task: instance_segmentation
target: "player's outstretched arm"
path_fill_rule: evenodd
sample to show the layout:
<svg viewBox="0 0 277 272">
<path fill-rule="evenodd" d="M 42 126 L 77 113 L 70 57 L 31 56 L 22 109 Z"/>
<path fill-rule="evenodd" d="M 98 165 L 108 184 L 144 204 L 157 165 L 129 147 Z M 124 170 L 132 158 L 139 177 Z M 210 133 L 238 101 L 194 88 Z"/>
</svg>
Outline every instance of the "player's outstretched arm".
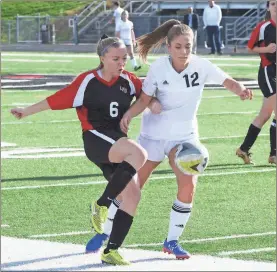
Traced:
<svg viewBox="0 0 277 272">
<path fill-rule="evenodd" d="M 276 44 L 274 43 L 270 43 L 268 46 L 264 47 L 260 47 L 256 46 L 253 48 L 252 49 L 248 47 L 248 51 L 251 52 L 260 54 L 267 53 L 275 53 L 276 51 Z"/>
<path fill-rule="evenodd" d="M 36 114 L 36 113 L 50 109 L 50 107 L 46 99 L 43 100 L 37 103 L 27 107 L 23 108 L 15 108 L 11 109 L 10 113 L 18 119 L 21 119 L 30 115 Z"/>
<path fill-rule="evenodd" d="M 144 110 L 149 104 L 152 98 L 152 96 L 149 96 L 147 95 L 142 91 L 139 97 L 131 106 L 128 110 L 123 116 L 120 123 L 121 130 L 125 133 L 129 132 L 128 131 L 129 125 L 132 119 L 133 118 L 140 114 L 140 113 L 144 111 Z"/>
<path fill-rule="evenodd" d="M 241 100 L 252 99 L 253 95 L 253 94 L 252 90 L 248 89 L 242 84 L 235 80 L 231 78 L 227 78 L 223 83 L 223 86 L 227 89 L 231 91 L 237 95 L 240 96 Z"/>
</svg>

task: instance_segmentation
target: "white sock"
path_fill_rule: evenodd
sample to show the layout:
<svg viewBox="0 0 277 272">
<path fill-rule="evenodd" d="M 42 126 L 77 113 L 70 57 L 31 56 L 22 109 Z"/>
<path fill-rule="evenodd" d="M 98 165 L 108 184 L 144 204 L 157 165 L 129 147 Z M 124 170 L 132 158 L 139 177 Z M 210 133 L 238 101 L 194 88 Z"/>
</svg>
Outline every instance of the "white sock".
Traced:
<svg viewBox="0 0 277 272">
<path fill-rule="evenodd" d="M 119 201 L 116 199 L 114 199 L 110 206 L 108 210 L 108 217 L 105 223 L 104 224 L 104 233 L 109 236 L 111 232 L 113 224 L 113 220 L 118 209 L 120 205 L 120 201 Z"/>
<path fill-rule="evenodd" d="M 131 60 L 131 61 L 133 68 L 137 66 L 137 63 L 135 58 L 134 56 Z"/>
<path fill-rule="evenodd" d="M 188 221 L 190 216 L 192 207 L 192 203 L 184 203 L 176 199 L 173 204 L 170 215 L 169 229 L 167 239 L 167 241 L 178 240 L 180 236 L 181 236 Z"/>
</svg>

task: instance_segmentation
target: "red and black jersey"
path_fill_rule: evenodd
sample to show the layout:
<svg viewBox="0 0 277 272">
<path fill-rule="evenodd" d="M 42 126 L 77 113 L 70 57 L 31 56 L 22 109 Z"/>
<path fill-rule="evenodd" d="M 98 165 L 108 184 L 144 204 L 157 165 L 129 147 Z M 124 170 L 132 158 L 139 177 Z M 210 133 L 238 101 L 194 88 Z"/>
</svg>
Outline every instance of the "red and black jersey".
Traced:
<svg viewBox="0 0 277 272">
<path fill-rule="evenodd" d="M 255 46 L 264 47 L 268 46 L 271 43 L 276 43 L 276 25 L 274 21 L 272 20 L 268 20 L 270 21 L 264 21 L 258 24 L 252 33 L 249 41 L 248 42 L 248 47 L 252 50 Z M 262 67 L 265 67 L 274 63 L 276 63 L 276 53 L 267 53 L 265 54 L 260 54 Z"/>
<path fill-rule="evenodd" d="M 97 129 L 114 129 L 118 130 L 121 118 L 130 106 L 134 96 L 138 97 L 140 95 L 142 84 L 139 78 L 138 78 L 133 74 L 126 71 L 123 71 L 120 76 L 108 82 L 101 78 L 96 70 L 92 70 L 78 75 L 71 84 L 52 95 L 46 98 L 51 110 L 60 110 L 70 108 L 76 108 L 79 120 L 81 121 L 83 131 Z"/>
</svg>

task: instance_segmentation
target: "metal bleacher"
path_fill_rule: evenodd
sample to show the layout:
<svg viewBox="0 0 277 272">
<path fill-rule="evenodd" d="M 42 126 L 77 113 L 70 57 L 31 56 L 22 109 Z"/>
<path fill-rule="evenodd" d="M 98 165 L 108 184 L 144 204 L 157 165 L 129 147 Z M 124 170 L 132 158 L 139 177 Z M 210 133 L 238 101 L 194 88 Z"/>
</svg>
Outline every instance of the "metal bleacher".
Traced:
<svg viewBox="0 0 277 272">
<path fill-rule="evenodd" d="M 152 0 L 152 5 L 153 9 L 159 10 L 168 9 L 181 9 L 185 8 L 189 6 L 193 6 L 196 9 L 203 9 L 207 6 L 208 2 L 207 0 L 186 1 L 182 0 L 165 0 L 167 1 L 161 0 Z M 214 2 L 219 5 L 223 9 L 251 9 L 255 7 L 260 1 L 254 0 L 242 0 L 244 1 L 236 0 L 222 0 L 218 1 Z M 267 1 L 263 1 L 264 3 L 264 8 L 265 6 L 265 2 Z"/>
<path fill-rule="evenodd" d="M 135 22 L 136 30 L 140 36 L 145 31 L 150 31 L 162 22 L 162 18 L 170 18 L 174 15 L 161 14 L 160 11 L 170 9 L 175 10 L 177 18 L 183 16 L 185 10 L 190 6 L 197 10 L 201 16 L 201 12 L 208 4 L 208 0 L 153 0 L 149 1 L 133 0 L 127 0 L 121 2 L 123 8 L 129 11 L 131 19 Z M 214 2 L 219 5 L 220 5 L 221 9 L 235 9 L 248 10 L 245 14 L 239 17 L 237 16 L 224 16 L 222 23 L 223 28 L 222 35 L 226 46 L 237 46 L 244 45 L 248 38 L 254 26 L 264 17 L 266 1 L 256 0 L 246 0 L 242 1 L 238 0 L 219 0 Z M 76 17 L 78 28 L 79 41 L 85 43 L 98 41 L 103 32 L 113 36 L 114 30 L 114 26 L 108 23 L 111 18 L 113 13 L 113 12 L 107 4 L 109 1 L 104 1 L 94 0 L 83 12 Z M 201 36 L 203 31 L 199 31 L 199 35 Z"/>
</svg>

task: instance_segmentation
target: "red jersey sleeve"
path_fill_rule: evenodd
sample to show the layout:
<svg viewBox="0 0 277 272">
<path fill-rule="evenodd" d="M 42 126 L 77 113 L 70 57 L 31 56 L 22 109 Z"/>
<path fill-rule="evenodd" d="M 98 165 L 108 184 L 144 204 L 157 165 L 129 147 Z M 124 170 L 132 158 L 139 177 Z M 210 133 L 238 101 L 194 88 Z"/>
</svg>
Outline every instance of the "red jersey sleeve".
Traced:
<svg viewBox="0 0 277 272">
<path fill-rule="evenodd" d="M 248 48 L 253 49 L 258 44 L 259 40 L 260 29 L 264 22 L 262 22 L 258 24 L 252 32 L 250 38 L 248 42 Z"/>
<path fill-rule="evenodd" d="M 49 105 L 52 110 L 61 110 L 71 108 L 75 106 L 73 106 L 74 100 L 75 98 L 81 85 L 85 78 L 92 71 L 84 73 L 83 73 L 76 77 L 71 84 L 58 91 L 54 94 L 46 98 L 47 101 Z"/>
<path fill-rule="evenodd" d="M 142 88 L 142 82 L 135 74 L 128 72 L 128 75 L 130 79 L 134 85 L 135 89 L 135 96 L 138 98 L 140 95 Z"/>
</svg>

